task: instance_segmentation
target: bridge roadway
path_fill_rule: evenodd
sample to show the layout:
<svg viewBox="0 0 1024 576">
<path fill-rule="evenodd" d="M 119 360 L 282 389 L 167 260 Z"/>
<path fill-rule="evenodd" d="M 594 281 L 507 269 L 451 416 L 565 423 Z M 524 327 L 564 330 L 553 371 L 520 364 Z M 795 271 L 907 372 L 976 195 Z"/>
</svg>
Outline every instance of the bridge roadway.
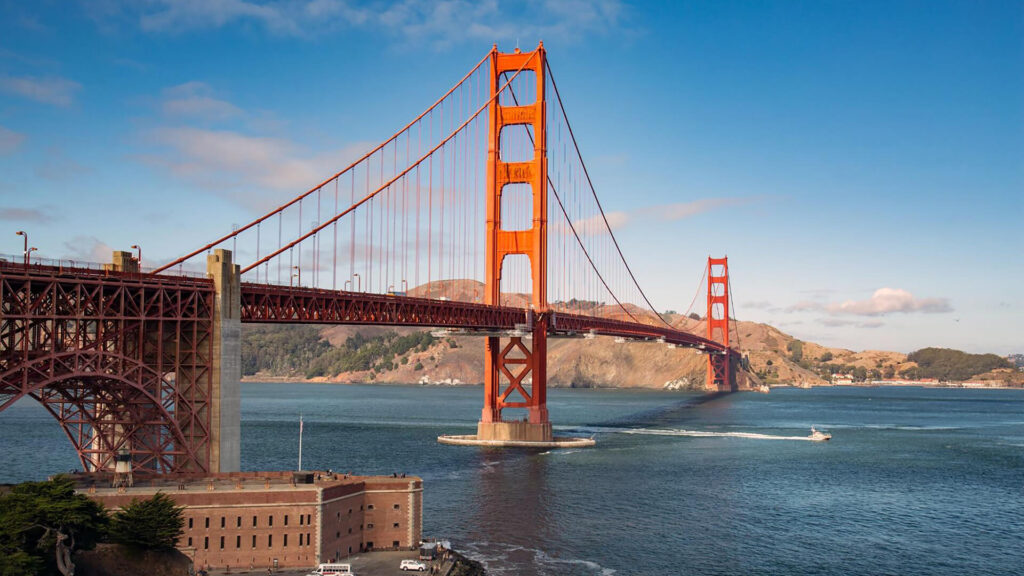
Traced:
<svg viewBox="0 0 1024 576">
<path fill-rule="evenodd" d="M 552 311 L 531 316 L 530 312 L 520 308 L 402 296 L 248 283 L 241 283 L 241 321 L 246 323 L 333 324 L 409 326 L 462 329 L 470 331 L 515 331 L 547 314 L 549 333 L 554 336 L 583 336 L 591 334 L 640 340 L 663 341 L 668 344 L 706 350 L 710 352 L 725 352 L 722 344 L 679 330 L 639 323 Z"/>
</svg>

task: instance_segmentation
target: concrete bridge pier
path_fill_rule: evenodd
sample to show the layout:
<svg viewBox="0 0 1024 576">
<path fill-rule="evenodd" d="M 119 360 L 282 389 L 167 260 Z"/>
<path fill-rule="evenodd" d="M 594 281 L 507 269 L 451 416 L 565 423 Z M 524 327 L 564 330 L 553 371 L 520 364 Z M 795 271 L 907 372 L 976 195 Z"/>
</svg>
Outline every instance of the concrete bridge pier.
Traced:
<svg viewBox="0 0 1024 576">
<path fill-rule="evenodd" d="M 241 314 L 240 267 L 232 262 L 232 254 L 230 250 L 217 249 L 207 256 L 207 274 L 214 281 L 215 294 L 213 332 L 213 349 L 210 403 L 210 473 L 232 472 L 240 471 L 240 434 Z"/>
</svg>

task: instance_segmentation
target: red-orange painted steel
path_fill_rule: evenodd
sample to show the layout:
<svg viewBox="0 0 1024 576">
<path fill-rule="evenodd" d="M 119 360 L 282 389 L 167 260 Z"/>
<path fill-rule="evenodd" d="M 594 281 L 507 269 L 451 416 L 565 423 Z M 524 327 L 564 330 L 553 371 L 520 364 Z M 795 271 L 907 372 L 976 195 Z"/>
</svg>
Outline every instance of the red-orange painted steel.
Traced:
<svg viewBox="0 0 1024 576">
<path fill-rule="evenodd" d="M 721 343 L 724 349 L 721 353 L 709 353 L 706 383 L 707 388 L 714 391 L 727 391 L 731 389 L 731 351 L 729 347 L 729 304 L 728 257 L 714 258 L 709 257 L 707 267 L 707 339 Z"/>
<path fill-rule="evenodd" d="M 214 288 L 211 280 L 0 262 L 0 412 L 26 395 L 40 401 L 59 422 L 75 448 L 85 471 L 111 470 L 118 450 L 129 449 L 136 472 L 206 472 L 210 461 L 210 398 L 212 381 Z"/>
<path fill-rule="evenodd" d="M 542 44 L 534 52 L 499 53 L 495 47 L 490 54 L 490 94 L 487 168 L 486 229 L 486 276 L 484 302 L 489 305 L 500 305 L 501 278 L 505 256 L 517 254 L 527 255 L 530 262 L 532 285 L 531 306 L 535 314 L 547 313 L 547 177 L 545 71 L 545 51 Z M 515 346 L 502 348 L 497 336 L 488 337 L 485 361 L 485 402 L 481 418 L 484 422 L 500 421 L 503 407 L 527 408 L 529 421 L 533 423 L 548 423 L 546 400 L 546 322 L 538 321 L 531 326 L 533 350 L 529 350 L 521 339 L 514 340 Z M 532 192 L 532 225 L 530 229 L 518 231 L 506 230 L 502 227 L 501 198 L 505 185 L 528 184 Z M 526 69 L 534 73 L 536 82 L 536 101 L 531 104 L 503 107 L 499 94 L 503 87 L 501 81 L 503 74 Z M 532 127 L 534 151 L 533 159 L 522 162 L 506 162 L 501 157 L 501 133 L 505 127 L 524 125 Z M 515 349 L 525 356 L 513 362 L 507 354 Z M 529 373 L 532 384 L 528 392 L 522 384 Z M 523 401 L 508 399 L 514 391 Z M 502 381 L 506 387 L 502 392 Z"/>
</svg>

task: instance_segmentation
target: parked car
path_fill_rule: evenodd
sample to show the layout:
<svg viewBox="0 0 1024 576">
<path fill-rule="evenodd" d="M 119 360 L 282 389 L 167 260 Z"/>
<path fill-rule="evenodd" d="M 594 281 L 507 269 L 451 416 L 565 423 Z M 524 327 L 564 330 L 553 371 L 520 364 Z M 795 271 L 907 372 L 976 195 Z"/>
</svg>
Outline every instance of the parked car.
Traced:
<svg viewBox="0 0 1024 576">
<path fill-rule="evenodd" d="M 428 569 L 427 564 L 421 561 L 417 560 L 408 560 L 402 560 L 400 565 L 400 569 L 404 571 L 425 571 Z"/>
</svg>

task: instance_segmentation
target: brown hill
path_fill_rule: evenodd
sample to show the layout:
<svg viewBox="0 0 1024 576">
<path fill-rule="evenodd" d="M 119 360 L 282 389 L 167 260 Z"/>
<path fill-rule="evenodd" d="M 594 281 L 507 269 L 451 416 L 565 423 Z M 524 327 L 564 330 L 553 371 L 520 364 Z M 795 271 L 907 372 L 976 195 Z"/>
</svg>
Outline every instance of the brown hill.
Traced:
<svg viewBox="0 0 1024 576">
<path fill-rule="evenodd" d="M 706 358 L 689 349 L 674 349 L 658 343 L 616 343 L 612 338 L 598 337 L 593 339 L 556 338 L 549 341 L 548 364 L 549 385 L 557 387 L 661 387 L 702 388 L 705 380 Z M 871 378 L 898 378 L 901 373 L 912 374 L 918 366 L 901 353 L 871 350 L 858 352 L 801 341 L 769 325 L 743 321 L 731 322 L 730 343 L 746 355 L 753 383 L 764 382 L 774 385 L 816 386 L 829 384 L 829 374 L 859 374 Z M 477 384 L 483 382 L 485 338 L 468 335 L 443 335 L 424 349 L 416 347 L 395 357 L 383 368 L 344 372 L 328 377 L 314 378 L 318 381 L 453 384 Z M 629 320 L 634 319 L 656 325 L 663 323 L 654 312 L 629 304 L 621 306 L 605 303 L 573 301 L 551 304 L 557 310 Z M 472 302 L 482 302 L 483 283 L 471 280 L 437 281 L 409 290 L 409 295 Z M 333 326 L 320 328 L 320 336 L 336 348 L 355 334 L 374 339 L 393 331 L 401 336 L 415 333 L 418 329 L 356 326 Z M 701 335 L 706 335 L 706 323 L 702 320 L 672 313 L 662 316 L 675 328 Z M 522 294 L 503 295 L 503 305 L 529 307 L 529 297 Z M 302 380 L 302 374 L 260 374 L 254 378 L 282 377 Z M 985 380 L 1013 380 L 1000 372 L 978 377 Z"/>
</svg>

